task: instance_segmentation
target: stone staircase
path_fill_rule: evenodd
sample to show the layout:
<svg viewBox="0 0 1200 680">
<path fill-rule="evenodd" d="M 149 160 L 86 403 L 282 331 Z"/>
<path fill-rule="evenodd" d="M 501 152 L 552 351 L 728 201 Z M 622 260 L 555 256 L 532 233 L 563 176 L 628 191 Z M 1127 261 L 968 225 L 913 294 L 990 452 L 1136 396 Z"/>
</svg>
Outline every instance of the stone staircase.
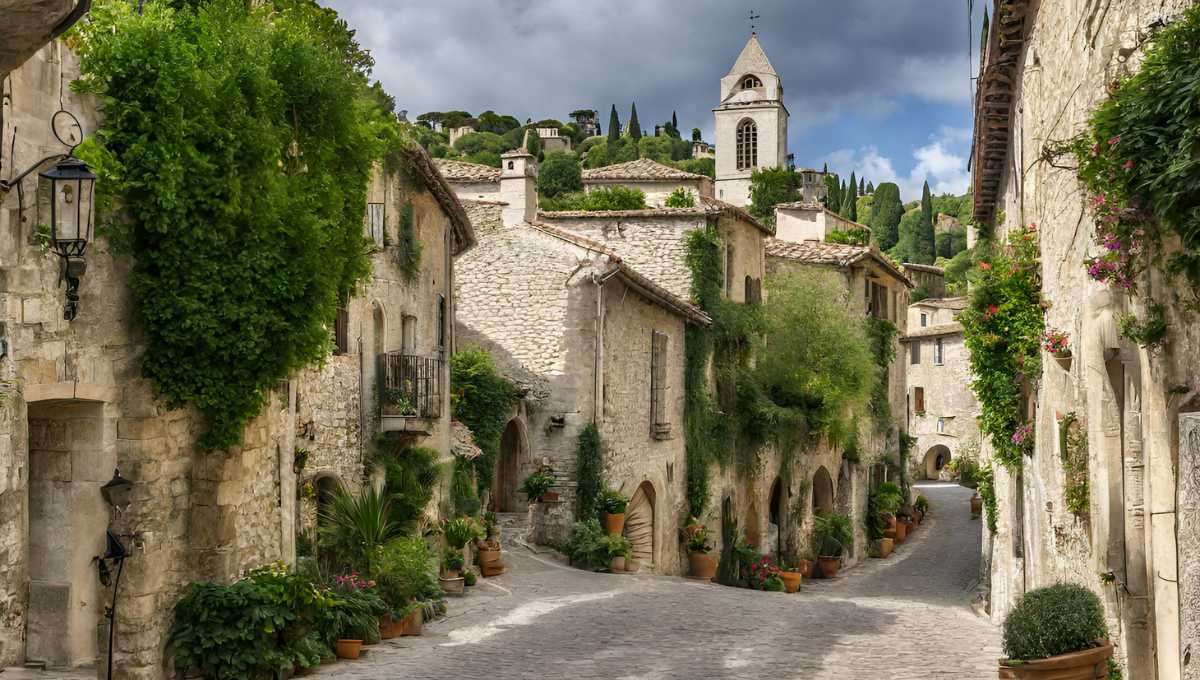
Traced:
<svg viewBox="0 0 1200 680">
<path fill-rule="evenodd" d="M 505 545 L 515 545 L 524 543 L 529 532 L 529 515 L 527 511 L 521 512 L 509 512 L 497 513 L 497 522 L 501 531 L 501 542 Z"/>
</svg>

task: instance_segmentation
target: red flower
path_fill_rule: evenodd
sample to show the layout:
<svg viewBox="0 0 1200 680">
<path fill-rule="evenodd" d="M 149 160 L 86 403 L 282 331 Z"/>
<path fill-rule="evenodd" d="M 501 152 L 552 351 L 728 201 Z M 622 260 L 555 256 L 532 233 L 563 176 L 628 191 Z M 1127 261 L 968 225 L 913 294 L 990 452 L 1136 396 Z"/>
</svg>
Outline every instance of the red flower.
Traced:
<svg viewBox="0 0 1200 680">
<path fill-rule="evenodd" d="M 989 271 L 992 269 L 992 265 L 988 262 L 984 261 L 979 263 L 979 269 L 983 271 Z"/>
<path fill-rule="evenodd" d="M 995 304 L 989 304 L 986 309 L 985 317 L 990 317 L 998 313 L 999 309 Z"/>
<path fill-rule="evenodd" d="M 1123 169 L 1128 170 L 1132 169 L 1134 166 L 1134 162 L 1132 159 L 1128 159 L 1122 166 Z"/>
<path fill-rule="evenodd" d="M 1117 135 L 1108 140 L 1109 147 L 1114 146 L 1120 142 L 1121 136 Z"/>
</svg>

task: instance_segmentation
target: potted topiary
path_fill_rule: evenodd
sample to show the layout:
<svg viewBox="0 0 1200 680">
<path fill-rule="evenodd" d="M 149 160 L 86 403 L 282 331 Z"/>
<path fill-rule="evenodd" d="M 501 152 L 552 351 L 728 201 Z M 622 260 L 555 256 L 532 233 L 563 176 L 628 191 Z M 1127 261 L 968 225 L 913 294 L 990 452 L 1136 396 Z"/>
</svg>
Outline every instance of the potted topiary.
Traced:
<svg viewBox="0 0 1200 680">
<path fill-rule="evenodd" d="M 999 678 L 1031 680 L 1084 680 L 1109 677 L 1109 661 L 1113 653 L 1100 600 L 1094 593 L 1078 585 L 1061 583 L 1051 586 L 1032 590 L 1023 595 L 1005 619 L 1003 627 L 1003 648 L 1007 658 L 999 661 Z"/>
<path fill-rule="evenodd" d="M 550 490 L 555 483 L 555 479 L 552 473 L 547 469 L 544 468 L 528 476 L 523 482 L 521 486 L 520 491 L 526 494 L 527 498 L 530 503 L 539 502 L 549 500 Z M 552 500 L 557 500 L 557 495 L 556 493 Z"/>
<path fill-rule="evenodd" d="M 835 512 L 820 512 L 814 517 L 813 539 L 817 549 L 818 563 L 822 578 L 833 578 L 840 568 L 843 551 L 852 543 L 854 538 L 852 521 L 849 516 Z"/>
<path fill-rule="evenodd" d="M 447 594 L 460 595 L 464 593 L 465 579 L 459 574 L 466 563 L 461 549 L 447 548 L 443 556 L 442 568 L 438 583 Z"/>
<path fill-rule="evenodd" d="M 690 577 L 696 579 L 711 580 L 716 573 L 717 565 L 717 559 L 709 552 L 713 549 L 709 539 L 709 531 L 706 526 L 693 518 L 684 530 L 686 546 L 688 550 Z"/>
<path fill-rule="evenodd" d="M 970 513 L 973 518 L 981 515 L 983 508 L 983 502 L 982 498 L 978 492 L 975 492 L 970 501 Z"/>
<path fill-rule="evenodd" d="M 618 491 L 606 488 L 600 495 L 599 502 L 600 509 L 603 515 L 603 521 L 606 532 L 610 535 L 620 535 L 623 530 L 626 510 L 629 499 Z"/>
</svg>

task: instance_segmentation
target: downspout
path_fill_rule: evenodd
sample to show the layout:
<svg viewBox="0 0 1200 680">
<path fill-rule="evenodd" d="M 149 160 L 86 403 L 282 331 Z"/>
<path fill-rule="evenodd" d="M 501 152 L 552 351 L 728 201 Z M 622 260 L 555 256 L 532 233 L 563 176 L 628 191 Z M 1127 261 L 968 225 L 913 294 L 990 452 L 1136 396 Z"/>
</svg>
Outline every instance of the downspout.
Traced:
<svg viewBox="0 0 1200 680">
<path fill-rule="evenodd" d="M 604 356 L 604 344 L 603 340 L 604 326 L 604 298 L 603 289 L 605 282 L 620 272 L 619 265 L 608 272 L 601 275 L 594 272 L 591 275 L 591 279 L 596 288 L 595 340 L 594 345 L 595 354 L 594 359 L 594 386 L 592 423 L 598 426 L 600 422 L 602 412 Z"/>
</svg>

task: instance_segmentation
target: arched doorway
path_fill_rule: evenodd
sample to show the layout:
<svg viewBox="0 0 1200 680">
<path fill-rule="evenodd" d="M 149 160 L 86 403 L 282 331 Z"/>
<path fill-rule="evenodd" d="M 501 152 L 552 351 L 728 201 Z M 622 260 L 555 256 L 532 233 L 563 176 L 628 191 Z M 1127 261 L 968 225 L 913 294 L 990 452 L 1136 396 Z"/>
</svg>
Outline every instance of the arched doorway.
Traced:
<svg viewBox="0 0 1200 680">
<path fill-rule="evenodd" d="M 926 479 L 938 479 L 940 472 L 951 460 L 951 453 L 949 447 L 939 444 L 931 447 L 924 456 L 923 467 L 924 475 Z"/>
<path fill-rule="evenodd" d="M 833 512 L 835 508 L 835 498 L 833 481 L 829 472 L 825 467 L 821 465 L 814 474 L 812 484 L 812 508 L 815 513 L 824 513 Z"/>
<path fill-rule="evenodd" d="M 752 501 L 747 511 L 745 534 L 745 539 L 746 543 L 754 547 L 761 552 L 768 548 L 764 545 L 758 508 L 756 502 Z"/>
<path fill-rule="evenodd" d="M 521 483 L 520 471 L 526 457 L 524 432 L 518 419 L 512 419 L 506 426 L 501 438 L 500 454 L 497 463 L 491 491 L 491 508 L 497 512 L 514 512 L 522 510 L 526 507 L 518 498 L 518 489 Z"/>
<path fill-rule="evenodd" d="M 783 535 L 784 531 L 783 519 L 786 515 L 786 501 L 781 479 L 777 477 L 772 487 L 769 506 L 768 547 L 777 559 L 782 556 L 784 547 Z"/>
<path fill-rule="evenodd" d="M 627 506 L 624 533 L 632 545 L 632 555 L 645 565 L 655 563 L 655 491 L 650 481 L 645 481 L 638 487 Z"/>
</svg>

